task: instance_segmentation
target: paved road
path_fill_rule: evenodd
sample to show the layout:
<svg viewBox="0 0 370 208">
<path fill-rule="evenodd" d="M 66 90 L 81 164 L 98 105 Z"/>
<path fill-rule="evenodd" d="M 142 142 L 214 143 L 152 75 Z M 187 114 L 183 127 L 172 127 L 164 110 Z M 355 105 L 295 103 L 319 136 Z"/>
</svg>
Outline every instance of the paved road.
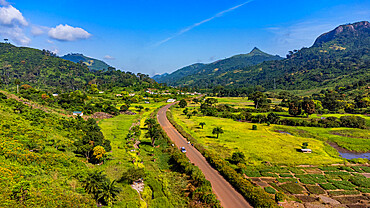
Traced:
<svg viewBox="0 0 370 208">
<path fill-rule="evenodd" d="M 218 199 L 220 200 L 222 207 L 227 208 L 247 208 L 252 207 L 243 197 L 243 196 L 236 191 L 216 170 L 212 168 L 198 150 L 188 144 L 186 139 L 176 130 L 168 120 L 166 116 L 166 112 L 170 106 L 176 104 L 174 103 L 161 108 L 158 113 L 157 118 L 159 123 L 164 130 L 177 147 L 185 147 L 187 151 L 186 155 L 192 163 L 199 167 L 204 174 L 207 180 L 211 181 L 212 188 Z"/>
</svg>

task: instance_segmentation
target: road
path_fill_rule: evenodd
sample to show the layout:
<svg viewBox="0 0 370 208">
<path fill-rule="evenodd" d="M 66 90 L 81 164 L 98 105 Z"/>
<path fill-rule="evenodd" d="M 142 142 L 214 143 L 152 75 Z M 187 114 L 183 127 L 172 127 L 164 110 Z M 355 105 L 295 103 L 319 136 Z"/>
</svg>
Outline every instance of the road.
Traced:
<svg viewBox="0 0 370 208">
<path fill-rule="evenodd" d="M 213 191 L 221 203 L 222 207 L 227 208 L 247 208 L 252 207 L 243 197 L 243 196 L 236 191 L 215 169 L 213 169 L 199 151 L 192 146 L 188 144 L 186 139 L 178 132 L 168 120 L 166 116 L 166 112 L 170 106 L 174 105 L 176 103 L 172 103 L 163 107 L 158 111 L 157 118 L 159 123 L 164 130 L 177 147 L 185 147 L 187 151 L 186 155 L 189 159 L 194 165 L 198 166 L 205 176 L 205 178 L 211 182 L 212 187 Z"/>
</svg>

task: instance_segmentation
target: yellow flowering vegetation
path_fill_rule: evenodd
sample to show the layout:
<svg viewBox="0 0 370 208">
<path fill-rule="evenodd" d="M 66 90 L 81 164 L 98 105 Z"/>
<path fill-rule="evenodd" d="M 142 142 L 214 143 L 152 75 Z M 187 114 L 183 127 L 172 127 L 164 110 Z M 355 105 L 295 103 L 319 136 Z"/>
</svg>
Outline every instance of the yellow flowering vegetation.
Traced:
<svg viewBox="0 0 370 208">
<path fill-rule="evenodd" d="M 100 160 L 104 155 L 106 152 L 104 148 L 105 147 L 103 147 L 99 145 L 95 147 L 94 147 L 93 151 L 93 155 L 94 155 L 96 159 Z"/>
</svg>

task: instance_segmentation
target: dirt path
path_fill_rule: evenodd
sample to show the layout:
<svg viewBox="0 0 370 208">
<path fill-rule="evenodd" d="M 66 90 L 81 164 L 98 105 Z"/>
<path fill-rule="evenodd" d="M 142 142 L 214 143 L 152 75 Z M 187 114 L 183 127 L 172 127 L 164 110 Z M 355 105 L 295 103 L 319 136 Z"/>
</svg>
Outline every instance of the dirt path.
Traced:
<svg viewBox="0 0 370 208">
<path fill-rule="evenodd" d="M 188 144 L 186 139 L 176 130 L 168 120 L 166 116 L 166 112 L 170 106 L 174 105 L 176 103 L 173 103 L 161 108 L 157 114 L 157 118 L 159 123 L 164 130 L 177 147 L 185 147 L 187 151 L 186 155 L 192 163 L 199 167 L 204 174 L 207 180 L 211 181 L 212 188 L 218 199 L 220 200 L 222 207 L 227 208 L 247 208 L 252 207 L 243 197 L 243 196 L 236 191 L 216 170 L 212 168 L 198 150 Z"/>
</svg>

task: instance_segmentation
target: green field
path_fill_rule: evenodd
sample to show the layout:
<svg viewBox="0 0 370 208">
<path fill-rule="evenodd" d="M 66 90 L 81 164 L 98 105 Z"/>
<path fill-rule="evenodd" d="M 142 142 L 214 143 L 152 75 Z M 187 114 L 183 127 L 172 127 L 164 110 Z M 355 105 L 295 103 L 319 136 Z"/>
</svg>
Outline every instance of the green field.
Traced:
<svg viewBox="0 0 370 208">
<path fill-rule="evenodd" d="M 342 163 L 345 161 L 338 157 L 335 150 L 324 142 L 317 139 L 290 135 L 276 132 L 275 129 L 276 125 L 268 126 L 264 124 L 255 124 L 244 122 L 239 122 L 228 119 L 212 117 L 193 116 L 188 120 L 180 108 L 172 108 L 171 110 L 177 123 L 181 126 L 205 147 L 218 152 L 222 157 L 226 158 L 230 157 L 233 152 L 242 151 L 246 156 L 247 164 L 254 165 L 259 165 L 268 162 L 273 164 L 286 165 L 300 165 L 307 164 L 314 165 L 325 164 Z M 307 142 L 314 153 L 308 154 L 301 153 L 296 150 L 300 149 L 303 142 Z M 225 133 L 220 135 L 218 139 L 211 133 L 214 127 L 222 127 Z M 205 121 L 204 130 L 198 124 Z M 258 130 L 252 130 L 252 125 L 257 125 Z"/>
<path fill-rule="evenodd" d="M 143 193 L 141 193 L 143 200 L 141 200 L 139 194 L 127 184 L 122 185 L 122 189 L 115 207 L 168 207 L 183 207 L 187 202 L 188 198 L 184 197 L 182 190 L 185 190 L 188 183 L 187 179 L 179 173 L 170 171 L 169 161 L 169 155 L 163 153 L 161 148 L 153 148 L 150 144 L 150 139 L 145 137 L 146 128 L 144 128 L 144 121 L 152 112 L 165 103 L 155 103 L 151 104 L 139 104 L 150 110 L 143 110 L 139 113 L 135 115 L 120 115 L 110 119 L 101 120 L 99 123 L 105 138 L 111 140 L 112 150 L 109 157 L 113 160 L 109 160 L 99 168 L 105 171 L 108 176 L 112 179 L 119 179 L 125 171 L 132 167 L 137 167 L 144 168 L 147 173 L 147 175 L 144 181 L 146 188 Z M 135 149 L 132 145 L 130 146 L 125 138 L 130 128 L 134 123 L 138 125 L 139 121 L 142 129 L 140 149 L 137 149 L 133 152 L 129 151 Z M 162 146 L 166 145 L 158 141 L 156 145 Z M 130 110 L 134 111 L 136 110 L 133 106 Z"/>
</svg>

